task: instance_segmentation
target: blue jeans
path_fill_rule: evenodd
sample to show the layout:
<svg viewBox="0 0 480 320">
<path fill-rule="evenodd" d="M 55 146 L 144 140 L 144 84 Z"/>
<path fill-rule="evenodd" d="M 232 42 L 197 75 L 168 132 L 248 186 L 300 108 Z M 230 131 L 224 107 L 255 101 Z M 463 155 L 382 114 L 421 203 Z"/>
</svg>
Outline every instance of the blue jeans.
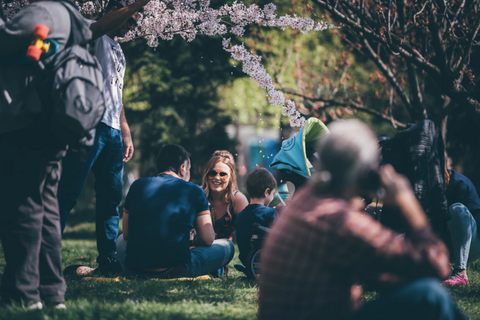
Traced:
<svg viewBox="0 0 480 320">
<path fill-rule="evenodd" d="M 233 243 L 227 239 L 216 239 L 210 247 L 196 247 L 190 250 L 191 254 L 191 261 L 187 263 L 179 277 L 195 277 L 205 275 L 226 265 L 233 259 L 235 249 Z M 117 246 L 118 258 L 123 269 L 125 271 L 127 241 L 123 239 L 123 235 L 119 235 L 117 242 Z"/>
<path fill-rule="evenodd" d="M 94 174 L 95 178 L 96 208 L 96 229 L 97 247 L 99 254 L 99 258 L 110 256 L 116 252 L 116 242 L 119 225 L 119 217 L 118 206 L 122 200 L 123 190 L 123 143 L 120 130 L 114 129 L 101 122 L 97 127 L 94 144 L 87 152 L 86 156 L 83 160 L 77 152 L 69 151 L 62 162 L 63 170 L 59 186 L 58 195 L 62 233 L 64 231 L 69 213 L 76 204 L 81 193 L 90 169 Z"/>
<path fill-rule="evenodd" d="M 455 305 L 445 288 L 438 280 L 428 278 L 424 278 L 405 283 L 395 288 L 378 299 L 368 303 L 357 312 L 352 315 L 348 320 L 382 320 L 386 319 L 391 320 L 402 320 L 406 319 L 411 320 L 446 320 L 469 319 L 463 315 Z"/>
<path fill-rule="evenodd" d="M 465 205 L 460 203 L 456 203 L 451 205 L 449 209 L 451 216 L 451 220 L 447 222 L 451 236 L 453 251 L 453 260 L 455 269 L 466 270 L 467 263 L 468 261 L 472 262 L 480 258 L 480 238 L 477 233 L 477 224 L 474 218 Z"/>
</svg>

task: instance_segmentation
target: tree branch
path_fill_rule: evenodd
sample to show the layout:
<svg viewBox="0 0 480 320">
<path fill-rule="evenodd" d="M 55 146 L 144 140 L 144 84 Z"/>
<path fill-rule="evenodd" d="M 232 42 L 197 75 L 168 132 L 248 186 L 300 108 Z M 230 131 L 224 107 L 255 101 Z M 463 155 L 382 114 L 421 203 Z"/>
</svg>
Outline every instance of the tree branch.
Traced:
<svg viewBox="0 0 480 320">
<path fill-rule="evenodd" d="M 415 119 L 415 111 L 407 95 L 393 73 L 384 63 L 378 55 L 374 52 L 373 48 L 369 44 L 368 40 L 364 39 L 364 42 L 367 54 L 368 54 L 388 80 L 399 96 L 409 112 L 412 119 Z"/>
<path fill-rule="evenodd" d="M 469 39 L 469 44 L 464 54 L 459 60 L 457 64 L 455 65 L 454 70 L 454 78 L 456 79 L 461 71 L 462 67 L 462 63 L 467 60 L 471 52 L 472 46 L 476 37 L 477 36 L 480 29 L 480 19 L 477 23 L 476 27 L 474 30 L 470 40 Z"/>
<path fill-rule="evenodd" d="M 405 128 L 406 124 L 399 122 L 392 117 L 394 116 L 388 116 L 382 113 L 375 110 L 369 108 L 350 99 L 346 100 L 334 99 L 326 99 L 319 97 L 314 97 L 308 96 L 296 90 L 282 87 L 279 90 L 285 93 L 294 95 L 305 99 L 309 103 L 313 106 L 318 102 L 322 103 L 322 106 L 320 107 L 315 106 L 317 110 L 323 110 L 328 108 L 337 106 L 346 107 L 350 107 L 354 109 L 374 116 L 386 122 L 393 123 L 397 126 L 401 128 Z"/>
<path fill-rule="evenodd" d="M 362 33 L 366 37 L 368 37 L 388 47 L 388 43 L 379 35 L 372 30 L 364 27 L 360 25 L 342 13 L 335 7 L 331 6 L 330 4 L 325 1 L 321 0 L 314 0 L 318 5 L 326 10 L 337 20 L 344 23 L 357 32 Z M 440 76 L 440 71 L 438 67 L 432 64 L 426 60 L 423 56 L 419 55 L 418 51 L 414 53 L 408 52 L 404 47 L 412 49 L 410 47 L 397 36 L 393 35 L 393 39 L 399 40 L 398 47 L 399 53 L 406 59 L 410 61 L 416 65 L 420 68 L 424 70 L 433 78 Z"/>
<path fill-rule="evenodd" d="M 447 61 L 446 57 L 445 50 L 440 34 L 440 30 L 438 29 L 437 20 L 433 6 L 429 12 L 429 20 L 428 27 L 431 33 L 432 37 L 432 41 L 436 56 L 438 57 L 440 68 L 441 73 L 443 73 L 444 78 L 448 76 Z M 447 85 L 444 82 L 443 86 Z"/>
<path fill-rule="evenodd" d="M 416 114 L 415 119 L 418 119 L 420 117 L 427 118 L 426 111 L 423 104 L 423 97 L 420 88 L 417 75 L 415 68 L 412 63 L 407 63 L 407 73 L 409 81 L 409 85 L 411 92 L 413 108 L 417 111 Z"/>
</svg>

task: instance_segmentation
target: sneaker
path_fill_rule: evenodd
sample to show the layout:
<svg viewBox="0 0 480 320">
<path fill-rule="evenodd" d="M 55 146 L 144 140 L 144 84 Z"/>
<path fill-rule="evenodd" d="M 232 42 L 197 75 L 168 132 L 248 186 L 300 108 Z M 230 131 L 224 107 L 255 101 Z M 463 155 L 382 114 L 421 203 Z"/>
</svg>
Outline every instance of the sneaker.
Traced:
<svg viewBox="0 0 480 320">
<path fill-rule="evenodd" d="M 97 272 L 102 275 L 107 275 L 119 273 L 123 273 L 123 270 L 117 256 L 117 254 L 113 254 L 113 255 L 105 257 L 100 258 L 97 258 L 97 262 L 99 263 L 99 267 L 97 268 L 95 272 Z"/>
<path fill-rule="evenodd" d="M 444 281 L 444 283 L 449 285 L 456 286 L 462 286 L 469 285 L 469 281 L 467 277 L 462 273 L 458 271 L 454 272 L 453 272 L 450 278 Z"/>
<path fill-rule="evenodd" d="M 27 310 L 39 310 L 43 309 L 43 306 L 42 302 L 38 301 L 39 302 L 34 302 L 28 305 Z"/>
<path fill-rule="evenodd" d="M 71 265 L 67 267 L 66 267 L 63 272 L 64 277 L 74 277 L 90 275 L 94 274 L 95 268 L 87 267 L 89 266 L 75 265 Z"/>
<path fill-rule="evenodd" d="M 54 305 L 54 309 L 60 310 L 64 310 L 66 309 L 66 305 L 63 303 L 58 303 Z"/>
</svg>

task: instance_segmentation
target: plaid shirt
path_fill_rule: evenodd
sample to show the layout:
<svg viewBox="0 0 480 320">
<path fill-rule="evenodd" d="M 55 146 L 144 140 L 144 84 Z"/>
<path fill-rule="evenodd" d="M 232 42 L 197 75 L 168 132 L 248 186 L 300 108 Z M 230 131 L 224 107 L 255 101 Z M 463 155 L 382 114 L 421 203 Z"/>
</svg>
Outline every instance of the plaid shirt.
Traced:
<svg viewBox="0 0 480 320">
<path fill-rule="evenodd" d="M 314 191 L 312 187 L 306 187 L 300 191 L 275 222 L 267 239 L 262 254 L 262 273 L 260 279 L 259 319 L 344 319 L 360 307 L 362 290 L 356 283 L 365 282 L 395 283 L 404 280 L 426 276 L 447 277 L 450 270 L 447 250 L 443 243 L 433 235 L 429 228 L 413 231 L 404 240 L 392 231 L 387 229 L 367 215 L 353 210 L 346 201 L 338 199 L 321 199 Z"/>
</svg>

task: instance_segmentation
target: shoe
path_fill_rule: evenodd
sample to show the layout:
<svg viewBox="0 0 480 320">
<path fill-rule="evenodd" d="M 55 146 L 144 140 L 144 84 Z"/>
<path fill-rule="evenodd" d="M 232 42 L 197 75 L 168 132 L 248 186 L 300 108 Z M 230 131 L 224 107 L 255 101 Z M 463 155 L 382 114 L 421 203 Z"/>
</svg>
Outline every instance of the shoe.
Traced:
<svg viewBox="0 0 480 320">
<path fill-rule="evenodd" d="M 38 301 L 39 302 L 34 302 L 28 305 L 27 310 L 41 310 L 43 309 L 43 305 L 42 302 Z"/>
<path fill-rule="evenodd" d="M 117 256 L 117 254 L 113 254 L 113 255 L 105 257 L 100 258 L 97 258 L 97 262 L 99 263 L 99 267 L 95 270 L 95 272 L 100 274 L 101 275 L 109 275 L 114 274 L 123 273 L 123 270 Z"/>
<path fill-rule="evenodd" d="M 247 268 L 242 264 L 235 264 L 234 267 L 237 271 L 245 273 L 247 272 Z"/>
<path fill-rule="evenodd" d="M 453 272 L 450 278 L 444 281 L 444 283 L 449 285 L 456 286 L 462 286 L 469 285 L 469 281 L 467 277 L 462 273 L 458 271 L 454 271 L 456 272 Z"/>
<path fill-rule="evenodd" d="M 71 265 L 67 267 L 66 267 L 63 272 L 64 277 L 76 277 L 88 275 L 92 275 L 96 269 L 87 266 L 77 265 Z"/>
<path fill-rule="evenodd" d="M 63 303 L 58 303 L 54 305 L 54 309 L 63 310 L 67 309 L 66 308 L 66 305 Z"/>
</svg>

